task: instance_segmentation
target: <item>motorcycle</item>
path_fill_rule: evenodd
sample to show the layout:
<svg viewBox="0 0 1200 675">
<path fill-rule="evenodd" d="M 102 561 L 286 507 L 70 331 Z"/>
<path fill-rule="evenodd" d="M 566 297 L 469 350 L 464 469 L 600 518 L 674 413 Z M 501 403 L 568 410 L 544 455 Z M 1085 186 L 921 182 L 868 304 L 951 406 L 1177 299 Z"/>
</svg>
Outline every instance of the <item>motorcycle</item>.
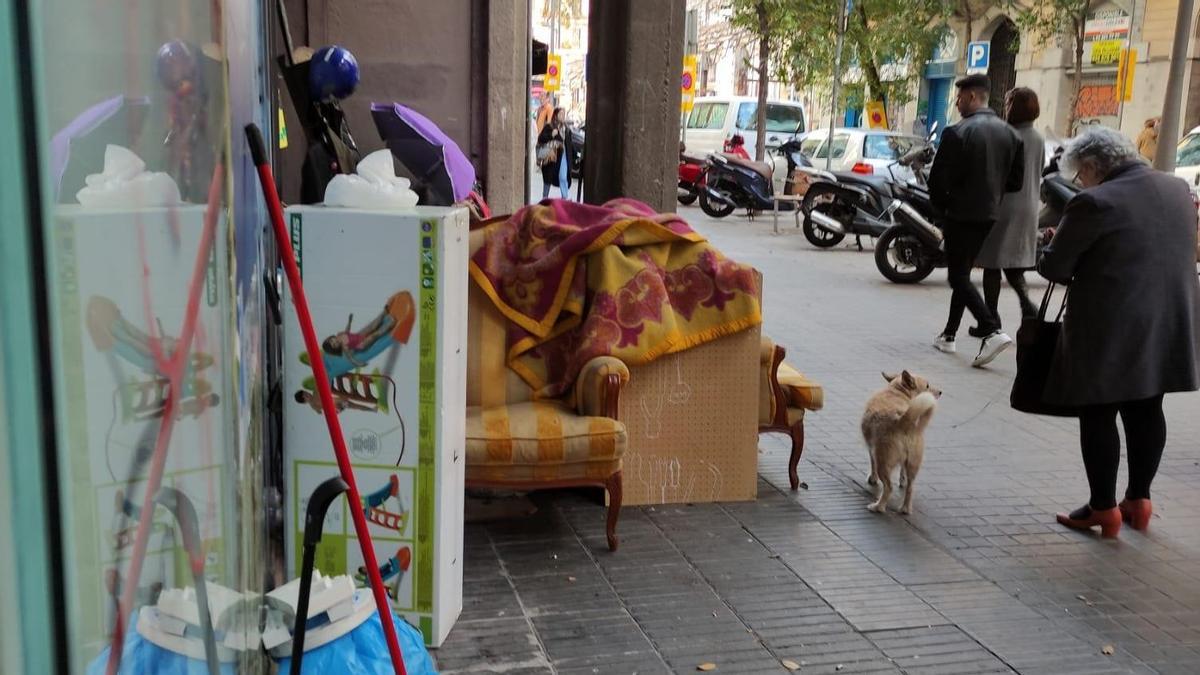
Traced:
<svg viewBox="0 0 1200 675">
<path fill-rule="evenodd" d="M 888 229 L 878 240 L 875 251 L 876 266 L 884 277 L 895 283 L 917 283 L 928 277 L 936 267 L 944 267 L 946 263 L 943 248 L 941 229 L 935 223 L 935 211 L 930 203 L 927 189 L 920 185 L 909 184 L 901 188 L 903 192 L 898 201 L 904 202 L 896 207 L 895 214 L 896 225 Z M 1039 216 L 1037 252 L 1038 260 L 1049 242 L 1067 204 L 1081 188 L 1057 171 L 1057 162 L 1053 160 L 1049 168 L 1055 169 L 1044 174 L 1041 186 L 1042 210 Z"/>
<path fill-rule="evenodd" d="M 834 247 L 850 235 L 856 236 L 859 250 L 863 250 L 861 236 L 879 238 L 893 225 L 890 207 L 907 188 L 908 182 L 896 177 L 889 166 L 890 176 L 860 174 L 851 172 L 837 172 L 834 179 L 814 183 L 808 188 L 802 207 L 805 214 L 803 229 L 805 237 L 812 245 L 822 248 Z M 916 167 L 917 180 L 923 180 L 921 167 L 932 161 L 933 145 L 923 145 L 910 151 L 892 166 Z"/>
<path fill-rule="evenodd" d="M 707 159 L 694 155 L 689 155 L 686 151 L 686 146 L 681 141 L 678 174 L 678 184 L 677 199 L 680 204 L 689 205 L 693 203 L 698 199 L 700 190 L 704 184 L 703 175 Z"/>
</svg>

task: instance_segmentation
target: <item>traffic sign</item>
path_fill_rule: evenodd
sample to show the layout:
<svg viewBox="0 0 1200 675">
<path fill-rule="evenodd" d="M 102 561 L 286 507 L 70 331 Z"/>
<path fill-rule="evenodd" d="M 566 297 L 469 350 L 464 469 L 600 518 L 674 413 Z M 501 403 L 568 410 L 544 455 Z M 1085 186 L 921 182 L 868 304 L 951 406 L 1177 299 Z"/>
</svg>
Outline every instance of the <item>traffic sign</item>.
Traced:
<svg viewBox="0 0 1200 675">
<path fill-rule="evenodd" d="M 1137 50 L 1133 48 L 1121 50 L 1115 91 L 1117 100 L 1123 102 L 1131 102 L 1135 79 L 1134 76 L 1136 68 Z"/>
<path fill-rule="evenodd" d="M 889 127 L 885 105 L 882 101 L 870 101 L 866 103 L 866 111 L 869 129 L 888 129 Z"/>
<path fill-rule="evenodd" d="M 547 57 L 547 69 L 543 81 L 543 87 L 546 92 L 555 92 L 559 90 L 561 77 L 561 56 L 557 54 L 549 54 Z"/>
<path fill-rule="evenodd" d="M 697 65 L 697 57 L 693 54 L 684 55 L 684 63 L 681 81 L 681 105 L 683 112 L 690 112 L 693 106 L 696 89 Z"/>
<path fill-rule="evenodd" d="M 990 61 L 990 42 L 970 42 L 968 48 L 967 73 L 986 73 L 988 69 Z"/>
</svg>

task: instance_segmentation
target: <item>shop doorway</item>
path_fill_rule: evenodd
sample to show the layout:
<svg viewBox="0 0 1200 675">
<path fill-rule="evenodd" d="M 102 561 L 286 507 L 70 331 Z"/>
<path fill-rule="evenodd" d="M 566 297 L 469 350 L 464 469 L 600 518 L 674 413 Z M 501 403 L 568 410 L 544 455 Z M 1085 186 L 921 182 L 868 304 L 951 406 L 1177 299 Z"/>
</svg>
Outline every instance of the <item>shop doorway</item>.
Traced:
<svg viewBox="0 0 1200 675">
<path fill-rule="evenodd" d="M 1016 85 L 1016 56 L 1019 49 L 1019 33 L 1014 23 L 1005 16 L 996 28 L 990 40 L 990 63 L 988 74 L 991 83 L 990 106 L 1000 114 L 1003 114 L 1004 99 L 1007 92 Z"/>
</svg>

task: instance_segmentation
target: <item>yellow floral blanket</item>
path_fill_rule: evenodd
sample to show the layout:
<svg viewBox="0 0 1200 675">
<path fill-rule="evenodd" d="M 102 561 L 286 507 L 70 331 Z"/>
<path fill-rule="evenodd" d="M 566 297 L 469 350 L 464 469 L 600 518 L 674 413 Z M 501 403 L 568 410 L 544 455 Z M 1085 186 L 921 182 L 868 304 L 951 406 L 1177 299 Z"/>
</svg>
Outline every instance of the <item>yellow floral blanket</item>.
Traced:
<svg viewBox="0 0 1200 675">
<path fill-rule="evenodd" d="M 614 356 L 632 367 L 761 323 L 761 290 L 754 269 L 728 259 L 676 215 L 655 213 L 648 205 L 631 199 L 617 199 L 600 206 L 551 199 L 522 209 L 510 218 L 487 225 L 486 242 L 471 259 L 469 271 L 473 279 L 508 319 L 507 362 L 540 397 L 558 397 L 568 392 L 583 366 L 595 356 Z"/>
</svg>

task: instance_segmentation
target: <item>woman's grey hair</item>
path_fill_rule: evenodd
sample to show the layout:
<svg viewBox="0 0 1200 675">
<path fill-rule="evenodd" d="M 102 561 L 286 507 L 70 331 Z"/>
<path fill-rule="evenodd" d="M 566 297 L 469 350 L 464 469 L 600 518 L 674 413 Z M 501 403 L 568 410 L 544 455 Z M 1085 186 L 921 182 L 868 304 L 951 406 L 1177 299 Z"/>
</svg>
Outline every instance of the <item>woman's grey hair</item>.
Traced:
<svg viewBox="0 0 1200 675">
<path fill-rule="evenodd" d="M 1068 143 L 1060 162 L 1065 170 L 1076 174 L 1083 164 L 1088 164 L 1101 176 L 1106 176 L 1121 165 L 1133 161 L 1144 161 L 1131 140 L 1119 132 L 1109 128 L 1096 126 L 1089 128 Z"/>
</svg>

